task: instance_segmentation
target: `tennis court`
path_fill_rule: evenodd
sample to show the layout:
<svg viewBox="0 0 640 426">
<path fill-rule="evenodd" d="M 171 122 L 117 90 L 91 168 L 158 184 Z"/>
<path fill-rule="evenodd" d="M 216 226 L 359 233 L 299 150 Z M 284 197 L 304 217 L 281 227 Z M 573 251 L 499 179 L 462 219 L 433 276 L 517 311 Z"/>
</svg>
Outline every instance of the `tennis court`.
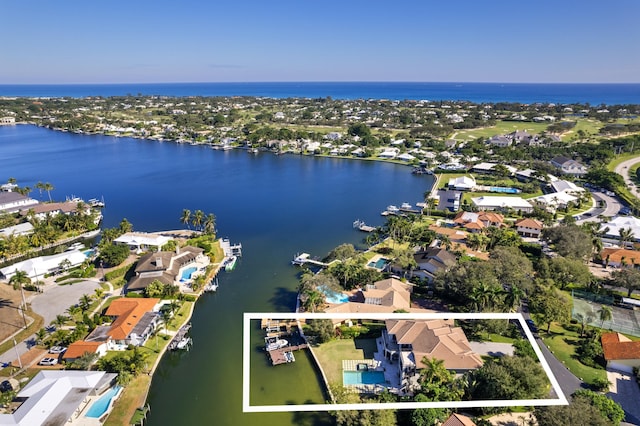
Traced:
<svg viewBox="0 0 640 426">
<path fill-rule="evenodd" d="M 640 337 L 640 311 L 631 307 L 626 307 L 614 306 L 613 297 L 584 292 L 573 291 L 573 303 L 572 318 L 581 322 L 583 317 L 589 325 L 607 330 L 611 330 Z M 604 322 L 600 320 L 600 312 L 603 306 L 610 307 L 612 314 L 612 319 Z"/>
</svg>

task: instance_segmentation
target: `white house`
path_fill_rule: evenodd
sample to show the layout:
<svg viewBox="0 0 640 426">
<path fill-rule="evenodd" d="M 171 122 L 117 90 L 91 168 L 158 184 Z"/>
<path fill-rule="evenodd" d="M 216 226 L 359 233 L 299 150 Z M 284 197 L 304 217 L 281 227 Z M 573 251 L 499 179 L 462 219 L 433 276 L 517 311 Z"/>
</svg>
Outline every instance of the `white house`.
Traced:
<svg viewBox="0 0 640 426">
<path fill-rule="evenodd" d="M 520 197 L 498 196 L 483 196 L 470 199 L 473 205 L 477 207 L 480 210 L 500 210 L 511 209 L 523 212 L 528 213 L 533 211 L 533 206 L 527 201 Z"/>
<path fill-rule="evenodd" d="M 0 425 L 28 426 L 35 425 L 64 425 L 77 418 L 77 414 L 86 408 L 89 397 L 101 395 L 115 384 L 117 374 L 98 371 L 48 370 L 42 370 L 22 389 L 18 392 L 17 397 L 22 402 L 12 414 L 0 414 Z"/>
<path fill-rule="evenodd" d="M 465 176 L 455 178 L 451 178 L 448 183 L 448 188 L 458 190 L 471 190 L 476 187 L 476 182 L 473 177 Z"/>
<path fill-rule="evenodd" d="M 1 229 L 0 230 L 0 236 L 5 237 L 5 238 L 11 235 L 19 236 L 20 235 L 28 235 L 32 233 L 34 228 L 30 222 L 26 222 L 20 224 Z"/>
<path fill-rule="evenodd" d="M 587 168 L 581 164 L 576 161 L 563 156 L 559 156 L 552 159 L 550 162 L 553 166 L 559 169 L 563 174 L 575 176 L 584 176 L 587 172 Z"/>
<path fill-rule="evenodd" d="M 620 235 L 620 229 L 630 229 L 633 235 L 633 241 L 640 242 L 640 219 L 632 216 L 617 216 L 608 222 L 601 225 L 600 232 L 604 233 L 602 237 L 603 242 L 618 244 Z"/>
<path fill-rule="evenodd" d="M 117 244 L 124 244 L 129 246 L 131 250 L 142 251 L 152 248 L 159 252 L 162 246 L 163 246 L 171 240 L 171 238 L 161 235 L 137 232 L 130 232 L 122 235 L 114 240 L 113 242 Z"/>
<path fill-rule="evenodd" d="M 407 153 L 404 153 L 399 155 L 398 154 L 397 159 L 400 160 L 410 162 L 416 159 L 416 157 L 412 155 Z"/>
<path fill-rule="evenodd" d="M 568 203 L 576 201 L 578 198 L 568 193 L 563 191 L 564 192 L 558 192 L 546 194 L 533 198 L 533 201 L 537 202 L 551 208 L 556 209 L 559 207 L 566 207 Z"/>
<path fill-rule="evenodd" d="M 528 218 L 524 218 L 519 220 L 515 224 L 517 233 L 521 236 L 527 238 L 539 238 L 542 232 L 543 226 L 542 222 L 534 219 Z"/>
<path fill-rule="evenodd" d="M 87 254 L 77 249 L 57 254 L 29 259 L 11 265 L 0 269 L 0 278 L 10 280 L 17 271 L 23 271 L 31 278 L 41 277 L 45 274 L 55 273 L 61 271 L 61 265 L 67 264 L 70 267 L 74 267 L 83 263 L 87 258 Z"/>
<path fill-rule="evenodd" d="M 0 213 L 10 212 L 14 212 L 23 209 L 27 209 L 38 204 L 37 200 L 31 198 L 12 191 L 0 191 Z"/>
</svg>

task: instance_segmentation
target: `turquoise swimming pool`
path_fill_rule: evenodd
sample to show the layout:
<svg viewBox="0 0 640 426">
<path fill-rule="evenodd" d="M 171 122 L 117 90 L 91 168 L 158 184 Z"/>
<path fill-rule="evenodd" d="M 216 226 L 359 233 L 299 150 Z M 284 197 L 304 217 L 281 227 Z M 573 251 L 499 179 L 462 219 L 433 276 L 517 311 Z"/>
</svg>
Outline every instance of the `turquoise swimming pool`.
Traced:
<svg viewBox="0 0 640 426">
<path fill-rule="evenodd" d="M 331 290 L 331 289 L 323 285 L 318 287 L 318 290 L 324 294 L 327 303 L 338 304 L 345 303 L 349 301 L 349 295 Z"/>
<path fill-rule="evenodd" d="M 371 385 L 385 385 L 386 383 L 383 371 L 343 371 L 343 385 L 358 385 L 362 384 Z"/>
<path fill-rule="evenodd" d="M 90 408 L 85 415 L 85 417 L 96 418 L 100 418 L 108 409 L 113 398 L 118 392 L 122 388 L 119 386 L 114 386 L 102 395 Z"/>
<path fill-rule="evenodd" d="M 489 190 L 490 192 L 507 193 L 513 194 L 518 193 L 521 191 L 515 188 L 505 187 L 490 187 Z"/>
<path fill-rule="evenodd" d="M 192 274 L 196 271 L 197 271 L 197 267 L 190 267 L 188 268 L 182 272 L 181 279 L 181 281 L 185 281 L 191 279 Z"/>
<path fill-rule="evenodd" d="M 389 263 L 389 260 L 381 257 L 377 261 L 373 262 L 373 261 L 368 263 L 367 266 L 381 270 Z"/>
</svg>

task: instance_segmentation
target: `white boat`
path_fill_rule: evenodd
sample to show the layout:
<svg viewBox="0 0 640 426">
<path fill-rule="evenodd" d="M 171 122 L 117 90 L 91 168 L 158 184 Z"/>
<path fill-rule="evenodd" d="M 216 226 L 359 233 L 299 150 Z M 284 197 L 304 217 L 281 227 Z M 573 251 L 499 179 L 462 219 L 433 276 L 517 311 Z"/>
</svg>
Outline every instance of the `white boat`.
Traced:
<svg viewBox="0 0 640 426">
<path fill-rule="evenodd" d="M 218 285 L 218 283 L 212 281 L 211 283 L 204 287 L 204 291 L 207 292 L 213 292 L 217 291 Z"/>
<path fill-rule="evenodd" d="M 93 198 L 89 200 L 88 201 L 87 203 L 92 207 L 104 207 L 105 205 L 104 201 L 96 199 L 97 198 Z"/>
<path fill-rule="evenodd" d="M 401 205 L 401 209 L 406 209 L 408 210 L 413 208 L 413 207 L 410 203 L 406 203 L 406 202 Z"/>
<path fill-rule="evenodd" d="M 189 337 L 184 337 L 177 343 L 176 348 L 181 350 L 186 349 L 187 349 L 190 344 L 192 343 L 192 339 Z"/>
<path fill-rule="evenodd" d="M 237 256 L 232 256 L 228 258 L 227 258 L 225 262 L 224 263 L 225 271 L 232 271 L 234 268 L 236 264 L 237 260 Z"/>
<path fill-rule="evenodd" d="M 291 352 L 286 352 L 284 353 L 285 359 L 286 359 L 288 363 L 293 362 L 295 362 L 295 358 L 293 353 Z"/>
<path fill-rule="evenodd" d="M 266 343 L 266 350 L 269 351 L 279 349 L 288 346 L 288 341 L 284 339 L 276 339 L 272 337 L 270 337 L 265 339 Z"/>
</svg>

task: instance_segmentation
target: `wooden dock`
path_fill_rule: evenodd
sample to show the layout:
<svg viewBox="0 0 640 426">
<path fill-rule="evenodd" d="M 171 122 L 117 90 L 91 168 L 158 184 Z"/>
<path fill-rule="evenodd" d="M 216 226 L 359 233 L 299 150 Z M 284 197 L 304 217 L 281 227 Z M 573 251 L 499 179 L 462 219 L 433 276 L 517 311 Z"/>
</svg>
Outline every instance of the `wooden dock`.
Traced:
<svg viewBox="0 0 640 426">
<path fill-rule="evenodd" d="M 372 232 L 377 228 L 367 225 L 366 225 L 364 221 L 357 220 L 353 222 L 353 226 L 354 228 L 364 232 L 368 232 L 368 233 Z"/>
<path fill-rule="evenodd" d="M 279 335 L 290 334 L 292 327 L 297 327 L 297 320 L 293 319 L 275 319 L 262 318 L 261 321 L 261 329 L 265 330 L 268 335 L 275 334 Z"/>
<path fill-rule="evenodd" d="M 178 344 L 186 335 L 190 329 L 191 327 L 191 323 L 187 323 L 178 330 L 178 331 L 173 337 L 171 341 L 168 346 L 169 351 L 170 350 L 175 350 L 178 348 Z"/>
<path fill-rule="evenodd" d="M 267 351 L 273 366 L 291 362 L 293 361 L 288 360 L 285 354 L 288 352 L 291 352 L 307 348 L 309 346 L 306 344 L 300 344 L 302 345 L 289 346 L 273 350 Z"/>
<path fill-rule="evenodd" d="M 310 258 L 310 254 L 306 253 L 301 253 L 303 254 L 297 254 L 292 261 L 292 265 L 296 265 L 301 266 L 306 264 L 310 264 L 318 266 L 325 267 L 329 266 L 329 264 L 316 260 Z"/>
</svg>

